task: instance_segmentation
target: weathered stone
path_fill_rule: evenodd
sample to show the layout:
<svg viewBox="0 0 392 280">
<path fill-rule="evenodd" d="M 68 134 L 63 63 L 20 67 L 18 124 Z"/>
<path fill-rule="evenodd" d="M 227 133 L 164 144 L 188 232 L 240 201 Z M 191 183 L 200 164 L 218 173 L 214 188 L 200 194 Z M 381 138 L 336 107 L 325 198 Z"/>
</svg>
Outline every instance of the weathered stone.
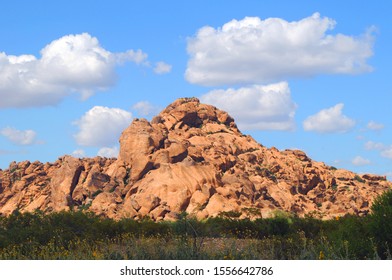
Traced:
<svg viewBox="0 0 392 280">
<path fill-rule="evenodd" d="M 61 167 L 53 172 L 53 175 L 51 179 L 50 186 L 52 201 L 51 206 L 53 210 L 58 211 L 69 209 L 70 203 L 68 199 L 76 186 L 78 182 L 81 173 L 83 169 L 83 167 L 79 159 L 74 158 L 69 156 L 65 156 L 61 161 Z"/>
<path fill-rule="evenodd" d="M 365 174 L 361 176 L 347 170 L 332 168 L 323 163 L 311 160 L 304 152 L 297 150 L 280 151 L 275 148 L 267 148 L 258 143 L 250 136 L 243 135 L 238 129 L 233 119 L 228 113 L 206 104 L 201 104 L 197 98 L 181 98 L 172 103 L 150 122 L 144 119 L 135 119 L 120 137 L 120 150 L 118 160 L 98 157 L 78 159 L 68 156 L 60 157 L 55 163 L 45 163 L 24 161 L 20 163 L 12 162 L 7 170 L 0 170 L 0 214 L 9 214 L 16 209 L 23 211 L 33 211 L 37 209 L 50 212 L 87 207 L 96 214 L 118 219 L 125 217 L 138 219 L 148 215 L 155 220 L 175 220 L 184 211 L 199 219 L 228 214 L 239 214 L 241 218 L 272 217 L 275 210 L 288 211 L 301 216 L 311 213 L 323 218 L 331 218 L 349 213 L 364 215 L 368 212 L 375 197 L 392 187 L 391 183 L 384 176 Z"/>
</svg>

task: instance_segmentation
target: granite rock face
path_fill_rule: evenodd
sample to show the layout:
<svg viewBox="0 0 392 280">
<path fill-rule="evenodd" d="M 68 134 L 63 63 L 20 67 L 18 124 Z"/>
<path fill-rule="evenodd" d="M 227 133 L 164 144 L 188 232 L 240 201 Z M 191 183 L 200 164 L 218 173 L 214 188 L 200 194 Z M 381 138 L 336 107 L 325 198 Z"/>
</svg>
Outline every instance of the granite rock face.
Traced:
<svg viewBox="0 0 392 280">
<path fill-rule="evenodd" d="M 17 209 L 21 212 L 39 210 L 46 212 L 68 210 L 87 209 L 101 215 L 117 219 L 125 217 L 138 219 L 147 215 L 156 220 L 175 220 L 180 213 L 184 212 L 201 219 L 232 212 L 240 214 L 240 218 L 270 217 L 278 210 L 291 212 L 301 216 L 308 214 L 327 219 L 347 214 L 366 215 L 375 197 L 392 187 L 392 183 L 382 176 L 367 174 L 359 175 L 349 171 L 335 168 L 312 160 L 300 150 L 288 150 L 280 151 L 275 148 L 267 148 L 256 142 L 252 137 L 242 134 L 229 114 L 210 105 L 202 104 L 195 98 L 181 98 L 171 104 L 150 122 L 144 119 L 135 119 L 120 137 L 120 149 L 118 160 L 98 157 L 80 159 L 65 155 L 53 163 L 28 162 L 11 163 L 7 170 L 0 171 L 0 213 L 6 215 Z"/>
</svg>

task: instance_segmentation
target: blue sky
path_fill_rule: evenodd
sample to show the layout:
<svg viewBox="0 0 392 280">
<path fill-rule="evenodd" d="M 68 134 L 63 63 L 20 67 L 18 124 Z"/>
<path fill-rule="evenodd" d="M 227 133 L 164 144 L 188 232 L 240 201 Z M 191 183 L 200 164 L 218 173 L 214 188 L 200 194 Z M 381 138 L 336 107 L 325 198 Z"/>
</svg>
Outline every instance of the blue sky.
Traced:
<svg viewBox="0 0 392 280">
<path fill-rule="evenodd" d="M 219 1 L 14 1 L 2 1 L 0 13 L 0 168 L 7 168 L 11 161 L 36 160 L 52 162 L 64 154 L 72 154 L 76 156 L 117 155 L 119 134 L 136 117 L 150 118 L 177 98 L 193 96 L 227 111 L 234 116 L 242 132 L 251 135 L 259 142 L 268 147 L 274 146 L 280 149 L 295 148 L 303 150 L 316 161 L 358 172 L 383 174 L 392 179 L 392 120 L 391 116 L 392 92 L 390 68 L 392 57 L 389 52 L 392 48 L 392 20 L 388 13 L 392 7 L 389 1 L 308 1 Z"/>
</svg>

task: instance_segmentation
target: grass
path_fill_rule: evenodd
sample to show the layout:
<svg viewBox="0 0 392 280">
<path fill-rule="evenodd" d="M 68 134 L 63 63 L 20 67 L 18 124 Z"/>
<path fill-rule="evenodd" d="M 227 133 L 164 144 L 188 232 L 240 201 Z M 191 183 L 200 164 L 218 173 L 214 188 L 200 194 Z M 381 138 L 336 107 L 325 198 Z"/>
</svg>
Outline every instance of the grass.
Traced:
<svg viewBox="0 0 392 280">
<path fill-rule="evenodd" d="M 318 259 L 321 251 L 326 258 L 337 259 L 347 259 L 347 255 L 334 252 L 332 245 L 325 243 L 316 243 L 302 235 L 302 238 L 284 238 L 276 237 L 261 239 L 248 238 L 244 239 L 239 239 L 231 237 L 221 238 L 198 238 L 175 236 L 155 236 L 143 237 L 131 235 L 125 235 L 121 237 L 92 241 L 76 239 L 64 244 L 54 239 L 44 245 L 40 245 L 31 240 L 21 244 L 8 247 L 0 251 L 0 259 L 80 259 L 116 259 L 120 260 L 131 259 L 147 260 L 154 259 L 216 259 L 220 260 L 227 259 Z"/>
<path fill-rule="evenodd" d="M 348 215 L 331 220 L 324 221 L 309 217 L 301 218 L 285 213 L 276 212 L 275 218 L 250 220 L 246 219 L 239 220 L 233 213 L 226 213 L 220 217 L 199 221 L 189 217 L 186 213 L 181 214 L 177 222 L 155 222 L 147 218 L 138 221 L 127 219 L 117 221 L 100 217 L 85 211 L 76 211 L 45 214 L 41 212 L 29 213 L 21 213 L 17 211 L 7 217 L 0 217 L 0 259 L 71 259 L 75 260 L 90 259 L 276 259 L 392 259 L 390 251 L 392 240 L 391 226 L 392 222 L 392 192 L 390 191 L 374 201 L 371 214 L 365 217 L 360 217 Z"/>
<path fill-rule="evenodd" d="M 1 219 L 0 242 L 0 259 L 317 259 L 321 257 L 327 259 L 376 259 L 380 257 L 374 244 L 364 235 L 354 239 L 363 219 L 348 216 L 336 221 L 324 222 L 310 218 L 304 219 L 290 217 L 290 221 L 284 218 L 260 219 L 255 221 L 220 218 L 210 219 L 202 222 L 190 219 L 183 219 L 176 222 L 169 222 L 156 223 L 147 219 L 139 222 L 128 220 L 115 221 L 97 217 L 90 213 L 76 212 L 63 212 L 46 215 L 24 213 L 26 214 L 15 213 L 9 217 Z"/>
</svg>

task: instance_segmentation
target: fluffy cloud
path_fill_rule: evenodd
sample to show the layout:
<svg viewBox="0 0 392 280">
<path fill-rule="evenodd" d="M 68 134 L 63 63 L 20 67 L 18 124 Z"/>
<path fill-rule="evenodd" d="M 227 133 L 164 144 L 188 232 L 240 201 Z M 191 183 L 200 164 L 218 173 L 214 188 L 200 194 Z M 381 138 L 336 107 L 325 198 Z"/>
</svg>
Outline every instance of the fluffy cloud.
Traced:
<svg viewBox="0 0 392 280">
<path fill-rule="evenodd" d="M 342 110 L 344 106 L 342 102 L 330 108 L 321 110 L 321 111 L 314 115 L 308 117 L 303 123 L 303 127 L 305 131 L 313 131 L 321 133 L 325 133 L 346 132 L 355 126 L 355 121 L 351 119 L 344 115 L 343 116 Z"/>
<path fill-rule="evenodd" d="M 365 143 L 365 149 L 368 150 L 375 150 L 379 151 L 381 156 L 383 157 L 392 159 L 392 145 L 389 145 L 389 146 L 379 142 L 378 142 L 369 141 Z"/>
<path fill-rule="evenodd" d="M 74 92 L 80 93 L 86 99 L 97 91 L 106 89 L 114 84 L 116 79 L 115 66 L 129 61 L 140 64 L 147 60 L 147 55 L 140 50 L 131 50 L 121 53 L 112 53 L 101 47 L 97 39 L 86 33 L 74 35 L 68 35 L 52 42 L 42 49 L 40 58 L 30 55 L 23 55 L 17 56 L 0 53 L 0 107 L 28 107 L 50 105 L 56 104 L 64 97 Z"/>
<path fill-rule="evenodd" d="M 5 127 L 7 128 L 3 128 L 0 132 L 0 134 L 15 144 L 20 145 L 30 145 L 35 143 L 36 136 L 36 132 L 32 130 L 18 130 L 14 128 L 10 127 Z"/>
<path fill-rule="evenodd" d="M 240 129 L 250 130 L 254 129 L 261 130 L 291 130 L 295 128 L 294 117 L 296 108 L 296 104 L 291 99 L 290 89 L 285 81 L 280 83 L 272 84 L 267 86 L 255 85 L 251 87 L 245 87 L 237 89 L 219 90 L 214 90 L 200 97 L 202 102 L 210 104 L 226 111 L 236 119 Z"/>
<path fill-rule="evenodd" d="M 82 149 L 78 149 L 72 152 L 72 156 L 79 158 L 87 157 L 86 156 L 86 154 L 84 150 Z"/>
<path fill-rule="evenodd" d="M 166 74 L 171 72 L 172 66 L 173 65 L 170 65 L 164 62 L 160 61 L 161 62 L 157 62 L 155 68 L 154 67 L 154 72 L 158 74 Z"/>
<path fill-rule="evenodd" d="M 382 143 L 370 141 L 367 141 L 365 144 L 365 149 L 368 150 L 382 150 L 386 148 L 386 146 Z"/>
<path fill-rule="evenodd" d="M 192 83 L 210 86 L 233 84 L 260 83 L 267 83 L 285 80 L 290 77 L 306 77 L 324 73 L 329 74 L 353 74 L 366 72 L 372 69 L 367 63 L 367 59 L 373 55 L 373 37 L 370 30 L 361 36 L 354 37 L 341 34 L 332 35 L 327 33 L 335 27 L 335 21 L 315 13 L 311 16 L 298 21 L 288 22 L 279 18 L 270 18 L 263 20 L 257 17 L 246 17 L 241 20 L 233 20 L 216 29 L 208 25 L 198 30 L 196 35 L 188 40 L 187 50 L 190 57 L 185 75 L 187 80 Z"/>
<path fill-rule="evenodd" d="M 149 115 L 158 113 L 161 109 L 161 108 L 152 104 L 148 101 L 141 101 L 132 106 L 133 111 L 134 110 L 136 110 L 137 113 L 142 116 L 147 116 Z"/>
<path fill-rule="evenodd" d="M 99 150 L 97 155 L 102 157 L 113 158 L 118 158 L 119 148 L 115 146 L 116 147 L 104 147 Z"/>
<path fill-rule="evenodd" d="M 86 146 L 106 147 L 116 144 L 121 133 L 130 123 L 132 119 L 132 114 L 124 110 L 116 108 L 111 108 L 99 106 L 95 106 L 87 112 L 77 121 L 75 123 L 79 128 L 79 132 L 74 136 L 76 141 L 79 145 Z"/>
<path fill-rule="evenodd" d="M 360 156 L 356 156 L 356 157 L 352 159 L 352 164 L 357 166 L 361 166 L 368 165 L 372 162 L 371 161 Z"/>
<path fill-rule="evenodd" d="M 384 129 L 384 125 L 383 124 L 372 121 L 371 121 L 367 124 L 367 128 L 371 130 L 375 130 L 378 131 Z"/>
</svg>

